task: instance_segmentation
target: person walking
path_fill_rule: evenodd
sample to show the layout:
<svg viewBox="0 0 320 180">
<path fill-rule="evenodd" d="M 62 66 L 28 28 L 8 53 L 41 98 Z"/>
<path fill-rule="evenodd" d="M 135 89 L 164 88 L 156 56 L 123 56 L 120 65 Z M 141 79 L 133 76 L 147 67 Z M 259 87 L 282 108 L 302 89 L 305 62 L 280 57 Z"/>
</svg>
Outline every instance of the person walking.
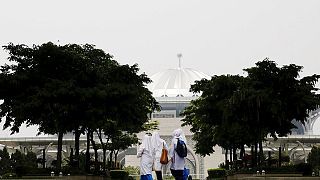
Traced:
<svg viewBox="0 0 320 180">
<path fill-rule="evenodd" d="M 166 143 L 162 138 L 161 140 L 160 136 L 158 132 L 154 132 L 153 131 L 151 140 L 152 142 L 152 147 L 153 145 L 155 155 L 154 160 L 154 168 L 157 178 L 157 180 L 162 180 L 162 164 L 160 163 L 160 159 L 162 152 L 162 150 L 163 148 L 168 150 L 168 148 Z"/>
<path fill-rule="evenodd" d="M 147 135 L 145 135 L 139 148 L 137 153 L 137 157 L 140 158 L 140 180 L 153 180 L 152 175 L 152 170 L 154 155 L 153 155 L 154 153 L 153 148 L 151 142 L 151 136 Z"/>
<path fill-rule="evenodd" d="M 169 154 L 171 158 L 171 165 L 170 169 L 173 176 L 176 180 L 182 180 L 184 179 L 183 176 L 185 165 L 185 157 L 183 157 L 179 156 L 176 150 L 178 142 L 178 140 L 183 141 L 186 145 L 187 143 L 187 142 L 183 132 L 180 128 L 173 131 L 173 136 L 171 144 L 169 150 Z"/>
</svg>

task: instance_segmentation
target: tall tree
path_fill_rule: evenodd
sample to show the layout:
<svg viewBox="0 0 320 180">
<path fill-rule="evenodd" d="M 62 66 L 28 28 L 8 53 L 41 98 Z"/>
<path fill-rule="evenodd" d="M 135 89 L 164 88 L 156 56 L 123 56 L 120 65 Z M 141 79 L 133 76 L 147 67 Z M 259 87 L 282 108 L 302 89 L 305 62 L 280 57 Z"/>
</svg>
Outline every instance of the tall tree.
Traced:
<svg viewBox="0 0 320 180">
<path fill-rule="evenodd" d="M 232 97 L 239 89 L 245 81 L 244 77 L 227 75 L 220 76 L 213 76 L 211 80 L 204 79 L 198 82 L 190 88 L 192 91 L 197 93 L 202 92 L 202 96 L 197 99 L 192 101 L 190 107 L 189 105 L 183 113 L 185 117 L 182 121 L 184 121 L 183 125 L 192 125 L 191 130 L 194 134 L 193 138 L 196 140 L 196 152 L 202 155 L 209 155 L 210 153 L 214 152 L 213 147 L 217 144 L 229 150 L 237 141 L 239 145 L 241 140 L 239 139 L 244 137 L 242 136 L 231 136 L 231 134 L 236 134 L 244 128 L 229 128 L 234 124 L 245 125 L 242 120 L 235 112 L 235 107 L 231 106 L 234 102 L 232 102 Z"/>
<path fill-rule="evenodd" d="M 10 172 L 12 170 L 11 167 L 12 163 L 10 159 L 10 157 L 6 147 L 4 147 L 3 150 L 0 150 L 0 174 L 4 174 Z"/>
<path fill-rule="evenodd" d="M 24 45 L 16 45 L 10 44 L 3 48 L 9 52 L 9 60 L 13 62 L 12 65 L 5 65 L 1 67 L 0 80 L 0 86 L 6 88 L 1 88 L 0 93 L 0 99 L 4 100 L 0 107 L 0 117 L 5 117 L 5 124 L 4 128 L 10 128 L 13 133 L 18 132 L 22 123 L 27 123 L 27 125 L 39 125 L 39 131 L 50 134 L 58 134 L 58 145 L 57 166 L 59 170 L 61 166 L 61 155 L 63 134 L 67 132 L 75 131 L 76 142 L 78 142 L 79 134 L 87 128 L 95 130 L 98 121 L 106 121 L 110 119 L 116 122 L 119 129 L 130 132 L 137 132 L 143 129 L 142 125 L 148 121 L 148 114 L 158 107 L 157 103 L 149 90 L 144 86 L 151 81 L 145 74 L 138 74 L 138 66 L 120 65 L 108 54 L 92 45 L 81 45 L 72 44 L 61 46 L 54 45 L 53 43 L 48 43 L 38 46 L 29 47 Z M 76 158 L 79 150 L 76 146 Z"/>
<path fill-rule="evenodd" d="M 267 134 L 271 134 L 274 137 L 287 135 L 295 126 L 290 122 L 294 119 L 299 119 L 303 124 L 305 119 L 308 115 L 306 111 L 316 109 L 319 104 L 319 96 L 316 92 L 315 84 L 320 76 L 314 75 L 301 78 L 299 77 L 302 67 L 292 64 L 279 68 L 275 62 L 266 59 L 257 63 L 255 67 L 245 69 L 249 76 L 243 77 L 226 75 L 218 76 L 213 76 L 211 80 L 200 80 L 190 89 L 194 92 L 202 92 L 201 97 L 196 100 L 192 101 L 190 106 L 182 113 L 186 116 L 183 120 L 185 125 L 192 125 L 191 131 L 195 133 L 194 139 L 197 141 L 197 152 L 203 155 L 213 152 L 212 146 L 217 144 L 223 147 L 238 147 L 244 144 L 248 145 L 252 144 L 260 148 L 260 161 L 262 156 L 262 142 Z M 248 131 L 243 131 L 243 129 L 248 129 Z"/>
</svg>

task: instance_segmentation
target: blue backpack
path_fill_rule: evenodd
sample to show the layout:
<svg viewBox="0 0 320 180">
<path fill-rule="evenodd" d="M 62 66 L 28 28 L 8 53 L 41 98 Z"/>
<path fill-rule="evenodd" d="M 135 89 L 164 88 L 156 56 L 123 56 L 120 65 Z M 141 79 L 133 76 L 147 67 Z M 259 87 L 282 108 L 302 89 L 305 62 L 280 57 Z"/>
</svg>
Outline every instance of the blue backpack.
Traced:
<svg viewBox="0 0 320 180">
<path fill-rule="evenodd" d="M 177 145 L 176 149 L 175 149 L 179 157 L 183 158 L 187 156 L 187 148 L 185 142 L 177 138 L 178 142 L 177 140 Z"/>
</svg>

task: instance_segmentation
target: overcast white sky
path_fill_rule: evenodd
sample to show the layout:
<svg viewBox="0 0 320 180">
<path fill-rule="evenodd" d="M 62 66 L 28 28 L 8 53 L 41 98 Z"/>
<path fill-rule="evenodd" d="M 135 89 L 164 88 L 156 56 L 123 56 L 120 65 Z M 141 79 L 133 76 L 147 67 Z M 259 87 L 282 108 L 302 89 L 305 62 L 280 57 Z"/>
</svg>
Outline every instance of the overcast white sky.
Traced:
<svg viewBox="0 0 320 180">
<path fill-rule="evenodd" d="M 151 75 L 159 71 L 178 66 L 177 53 L 183 53 L 182 66 L 196 69 L 209 75 L 234 74 L 242 74 L 242 68 L 253 67 L 254 63 L 267 57 L 281 65 L 293 63 L 304 66 L 302 75 L 320 74 L 320 0 L 225 0 L 163 0 L 159 1 L 145 0 L 103 0 L 99 1 L 95 0 L 86 1 L 76 0 L 8 0 L 0 2 L 0 46 L 5 45 L 10 42 L 29 45 L 40 44 L 50 41 L 61 44 L 72 43 L 88 43 L 93 44 L 111 54 L 120 64 L 131 64 L 138 63 L 141 71 Z M 0 65 L 6 63 L 6 52 L 0 49 Z"/>
</svg>

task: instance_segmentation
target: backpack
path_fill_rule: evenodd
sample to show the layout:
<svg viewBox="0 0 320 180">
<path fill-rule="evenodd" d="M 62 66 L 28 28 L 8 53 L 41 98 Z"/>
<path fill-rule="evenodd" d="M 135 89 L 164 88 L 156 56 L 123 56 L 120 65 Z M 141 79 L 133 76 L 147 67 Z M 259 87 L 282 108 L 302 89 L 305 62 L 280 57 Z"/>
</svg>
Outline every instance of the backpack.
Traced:
<svg viewBox="0 0 320 180">
<path fill-rule="evenodd" d="M 175 149 L 179 157 L 183 158 L 187 156 L 187 148 L 185 142 L 177 138 L 178 142 L 177 140 L 177 145 L 176 149 Z"/>
</svg>

